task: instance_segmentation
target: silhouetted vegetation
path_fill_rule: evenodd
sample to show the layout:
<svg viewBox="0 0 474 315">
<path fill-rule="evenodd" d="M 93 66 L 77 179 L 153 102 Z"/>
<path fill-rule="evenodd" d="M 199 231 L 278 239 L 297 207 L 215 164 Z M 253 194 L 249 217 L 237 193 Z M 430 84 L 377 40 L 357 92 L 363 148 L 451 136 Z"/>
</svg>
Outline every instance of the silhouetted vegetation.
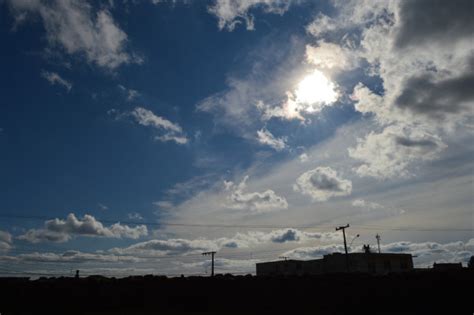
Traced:
<svg viewBox="0 0 474 315">
<path fill-rule="evenodd" d="M 368 274 L 337 274 L 306 277 L 268 277 L 217 275 L 213 278 L 207 277 L 183 277 L 169 278 L 157 276 L 137 276 L 119 279 L 94 276 L 83 278 L 41 278 L 33 281 L 26 278 L 0 278 L 0 314 L 77 314 L 81 313 L 90 314 L 180 314 L 188 312 L 194 312 L 222 314 L 260 314 L 264 312 L 285 312 L 289 314 L 330 314 L 334 312 L 348 312 L 363 311 L 363 314 L 372 313 L 400 313 L 404 314 L 427 313 L 435 313 L 447 308 L 450 314 L 472 314 L 474 307 L 472 300 L 472 285 L 474 281 L 474 270 L 465 268 L 461 270 L 440 271 L 424 270 L 381 276 L 372 276 Z"/>
</svg>

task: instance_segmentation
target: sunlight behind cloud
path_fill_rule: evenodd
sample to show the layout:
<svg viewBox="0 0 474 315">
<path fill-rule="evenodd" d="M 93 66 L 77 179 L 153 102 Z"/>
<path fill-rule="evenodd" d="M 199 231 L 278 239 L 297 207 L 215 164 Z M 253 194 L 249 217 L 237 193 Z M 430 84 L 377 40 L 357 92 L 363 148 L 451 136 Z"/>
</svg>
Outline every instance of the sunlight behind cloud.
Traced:
<svg viewBox="0 0 474 315">
<path fill-rule="evenodd" d="M 333 103 L 338 99 L 338 95 L 335 84 L 328 79 L 321 71 L 315 69 L 312 73 L 308 74 L 303 80 L 299 82 L 295 91 L 296 100 L 298 103 L 311 104 L 329 104 Z M 306 111 L 312 112 L 317 111 L 317 107 L 312 106 Z"/>
</svg>

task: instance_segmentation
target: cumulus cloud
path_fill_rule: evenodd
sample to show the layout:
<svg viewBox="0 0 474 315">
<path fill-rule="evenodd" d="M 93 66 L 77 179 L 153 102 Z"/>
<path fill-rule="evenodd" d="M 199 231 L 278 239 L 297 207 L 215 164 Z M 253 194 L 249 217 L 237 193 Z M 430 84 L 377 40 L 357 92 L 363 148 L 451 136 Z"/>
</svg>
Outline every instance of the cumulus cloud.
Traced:
<svg viewBox="0 0 474 315">
<path fill-rule="evenodd" d="M 120 90 L 126 94 L 127 100 L 127 101 L 131 101 L 135 99 L 140 96 L 140 93 L 136 90 L 127 88 L 124 86 L 120 84 L 118 86 Z"/>
<path fill-rule="evenodd" d="M 411 128 L 394 125 L 386 128 L 380 133 L 371 132 L 363 139 L 358 139 L 358 145 L 354 148 L 349 148 L 349 155 L 353 158 L 363 163 L 355 171 L 361 176 L 369 176 L 383 179 L 408 176 L 410 173 L 407 168 L 412 163 L 416 161 L 426 161 L 435 159 L 447 146 L 438 136 L 429 133 L 419 128 Z"/>
<path fill-rule="evenodd" d="M 136 107 L 133 111 L 121 113 L 114 109 L 109 110 L 108 114 L 116 117 L 116 119 L 121 119 L 125 117 L 131 117 L 134 121 L 143 126 L 150 127 L 160 132 L 154 139 L 162 142 L 173 141 L 178 144 L 184 144 L 188 143 L 188 139 L 184 133 L 181 126 L 153 113 L 151 110 L 146 109 L 142 107 Z"/>
<path fill-rule="evenodd" d="M 299 244 L 316 240 L 322 242 L 331 242 L 340 240 L 341 236 L 340 233 L 332 232 L 307 232 L 292 228 L 273 230 L 269 232 L 255 231 L 249 231 L 245 233 L 237 233 L 231 237 L 223 237 L 212 239 L 201 238 L 197 239 L 174 238 L 168 239 L 158 239 L 137 243 L 125 248 L 114 248 L 109 250 L 109 253 L 125 255 L 148 255 L 153 256 L 182 255 L 187 255 L 198 254 L 204 251 L 219 250 L 226 248 L 238 249 L 247 248 L 253 248 L 270 244 L 292 243 Z"/>
<path fill-rule="evenodd" d="M 300 162 L 302 162 L 303 163 L 308 161 L 309 159 L 309 157 L 307 153 L 302 153 L 299 157 Z"/>
<path fill-rule="evenodd" d="M 148 235 L 148 231 L 146 225 L 137 225 L 136 227 L 132 227 L 118 223 L 113 224 L 106 228 L 102 223 L 90 215 L 84 215 L 83 219 L 79 219 L 72 213 L 70 213 L 65 220 L 59 219 L 47 220 L 42 229 L 30 229 L 24 234 L 18 237 L 18 239 L 25 240 L 34 243 L 47 241 L 54 242 L 65 242 L 76 236 L 100 237 L 117 238 L 127 238 L 136 239 Z"/>
<path fill-rule="evenodd" d="M 84 56 L 88 62 L 93 63 L 101 67 L 113 70 L 123 64 L 132 63 L 140 63 L 141 59 L 127 51 L 128 36 L 117 24 L 108 10 L 103 8 L 96 12 L 92 5 L 84 1 L 72 0 L 57 0 L 53 1 L 33 0 L 8 0 L 8 4 L 18 24 L 23 23 L 27 18 L 36 16 L 40 17 L 46 31 L 46 37 L 51 47 L 58 47 L 68 54 L 73 55 Z"/>
<path fill-rule="evenodd" d="M 270 132 L 266 129 L 262 129 L 257 131 L 257 141 L 262 144 L 267 145 L 271 147 L 277 151 L 281 151 L 285 149 L 286 147 L 286 139 L 284 138 L 277 138 Z"/>
<path fill-rule="evenodd" d="M 418 243 L 405 241 L 386 244 L 381 244 L 381 251 L 387 253 L 408 253 L 413 255 L 415 266 L 420 267 L 432 267 L 434 262 L 461 262 L 466 265 L 469 259 L 474 253 L 474 238 L 464 242 L 461 241 L 448 243 L 426 242 L 422 242 Z M 314 247 L 300 247 L 286 252 L 282 255 L 295 259 L 318 259 L 325 255 L 337 252 L 344 252 L 343 245 L 330 244 Z M 362 249 L 353 249 L 352 252 L 362 251 Z"/>
<path fill-rule="evenodd" d="M 9 232 L 0 230 L 0 252 L 8 251 L 12 246 L 12 236 Z"/>
<path fill-rule="evenodd" d="M 208 8 L 209 12 L 218 18 L 218 25 L 221 30 L 225 28 L 229 31 L 233 31 L 238 24 L 245 22 L 247 30 L 254 30 L 254 16 L 248 12 L 254 8 L 261 8 L 266 13 L 270 13 L 282 15 L 287 11 L 291 4 L 292 0 L 242 0 L 238 1 L 228 0 L 215 0 L 214 4 Z"/>
<path fill-rule="evenodd" d="M 352 149 L 352 157 L 365 163 L 357 170 L 359 175 L 383 178 L 411 174 L 409 167 L 419 159 L 434 161 L 445 146 L 442 139 L 455 130 L 473 124 L 474 95 L 471 88 L 474 82 L 472 71 L 474 67 L 474 48 L 472 44 L 472 30 L 474 25 L 466 12 L 473 5 L 470 1 L 464 0 L 454 3 L 446 3 L 439 1 L 414 0 L 409 2 L 399 1 L 334 1 L 335 14 L 330 17 L 320 13 L 306 30 L 318 39 L 318 43 L 325 43 L 324 38 L 331 38 L 330 46 L 333 52 L 343 51 L 357 60 L 364 60 L 353 64 L 362 67 L 365 72 L 380 79 L 383 85 L 379 88 L 370 88 L 360 83 L 355 86 L 353 94 L 356 111 L 372 116 L 380 126 L 381 131 L 369 133 L 366 138 L 359 141 L 357 147 Z M 376 151 L 375 146 L 380 147 L 381 154 Z M 402 134 L 398 138 L 393 133 Z"/>
<path fill-rule="evenodd" d="M 47 80 L 51 85 L 57 85 L 55 84 L 61 85 L 66 88 L 68 92 L 70 91 L 72 87 L 72 83 L 64 79 L 58 74 L 54 72 L 42 71 L 41 74 L 41 76 Z"/>
<path fill-rule="evenodd" d="M 336 171 L 329 167 L 319 167 L 306 172 L 299 176 L 294 186 L 294 190 L 310 196 L 314 201 L 325 201 L 332 197 L 350 195 L 352 191 L 352 182 L 349 180 L 343 179 L 339 177 Z"/>
<path fill-rule="evenodd" d="M 323 41 L 319 41 L 316 46 L 310 45 L 306 45 L 306 60 L 320 69 L 332 69 L 340 71 L 343 70 L 349 70 L 357 66 L 358 59 L 348 48 L 336 44 Z"/>
<path fill-rule="evenodd" d="M 401 0 L 399 12 L 400 24 L 395 40 L 396 46 L 402 48 L 430 41 L 438 41 L 442 43 L 451 43 L 461 37 L 466 37 L 471 39 L 474 32 L 474 23 L 471 14 L 473 8 L 471 0 L 464 0 L 451 2 L 447 2 L 440 0 L 418 0 L 405 2 Z"/>
<path fill-rule="evenodd" d="M 228 195 L 225 206 L 232 209 L 250 210 L 258 213 L 267 212 L 280 209 L 288 209 L 288 204 L 285 198 L 277 195 L 274 191 L 269 189 L 263 192 L 246 192 L 248 176 L 245 176 L 243 180 L 239 184 L 235 184 L 229 180 L 224 182 L 226 190 L 230 191 L 230 195 Z"/>
<path fill-rule="evenodd" d="M 452 263 L 457 262 L 461 262 L 466 265 L 470 257 L 474 255 L 474 238 L 464 242 L 461 241 L 448 243 L 426 242 L 418 243 L 406 241 L 392 243 L 386 244 L 381 246 L 382 251 L 386 252 L 397 253 L 401 252 L 410 253 L 416 256 L 415 261 L 416 265 L 420 266 L 431 267 L 434 262 L 447 262 Z"/>
<path fill-rule="evenodd" d="M 436 120 L 442 120 L 448 115 L 470 111 L 474 103 L 474 92 L 472 88 L 474 85 L 474 76 L 471 72 L 454 78 L 440 79 L 432 74 L 426 74 L 411 77 L 404 82 L 402 86 L 402 90 L 395 100 L 395 105 L 402 109 L 406 109 L 417 114 L 424 115 Z M 474 71 L 474 61 L 471 67 L 471 71 Z"/>
</svg>

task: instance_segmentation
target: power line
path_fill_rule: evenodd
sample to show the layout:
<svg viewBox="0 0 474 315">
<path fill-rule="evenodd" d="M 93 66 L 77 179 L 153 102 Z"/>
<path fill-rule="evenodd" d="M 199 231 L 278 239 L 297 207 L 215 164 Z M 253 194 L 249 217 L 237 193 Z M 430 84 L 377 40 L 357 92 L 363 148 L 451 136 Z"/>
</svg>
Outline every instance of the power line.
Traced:
<svg viewBox="0 0 474 315">
<path fill-rule="evenodd" d="M 101 222 L 113 224 L 119 222 L 123 224 L 134 225 L 161 226 L 191 227 L 202 228 L 210 228 L 214 227 L 219 228 L 239 228 L 260 229 L 293 228 L 304 229 L 327 228 L 332 228 L 332 225 L 317 223 L 302 225 L 292 224 L 284 225 L 247 224 L 222 224 L 218 223 L 212 224 L 165 222 L 134 221 L 105 219 L 96 219 Z M 376 225 L 353 224 L 352 227 L 359 230 L 380 230 L 403 231 L 426 232 L 470 232 L 474 231 L 474 228 L 430 228 L 414 226 L 403 227 Z M 43 221 L 54 220 L 55 218 L 44 216 L 24 215 L 4 214 L 0 214 L 0 218 L 9 219 L 41 220 Z"/>
</svg>

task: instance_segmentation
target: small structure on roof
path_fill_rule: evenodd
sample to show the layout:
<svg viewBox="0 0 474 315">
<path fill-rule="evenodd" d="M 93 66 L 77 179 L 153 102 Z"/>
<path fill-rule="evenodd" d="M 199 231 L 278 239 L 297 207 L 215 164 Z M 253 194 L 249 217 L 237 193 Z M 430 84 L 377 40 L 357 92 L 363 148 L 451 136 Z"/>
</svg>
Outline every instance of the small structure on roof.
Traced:
<svg viewBox="0 0 474 315">
<path fill-rule="evenodd" d="M 411 254 L 397 253 L 372 253 L 369 246 L 364 246 L 364 252 L 356 253 L 350 253 L 346 255 L 341 253 L 336 253 L 324 255 L 322 259 L 306 260 L 295 260 L 291 259 L 279 261 L 256 263 L 256 270 L 257 276 L 275 276 L 316 275 L 330 273 L 355 272 L 360 272 L 374 274 L 387 274 L 393 272 L 405 272 L 413 269 L 413 260 Z M 347 267 L 347 258 L 349 262 L 349 271 Z"/>
</svg>

